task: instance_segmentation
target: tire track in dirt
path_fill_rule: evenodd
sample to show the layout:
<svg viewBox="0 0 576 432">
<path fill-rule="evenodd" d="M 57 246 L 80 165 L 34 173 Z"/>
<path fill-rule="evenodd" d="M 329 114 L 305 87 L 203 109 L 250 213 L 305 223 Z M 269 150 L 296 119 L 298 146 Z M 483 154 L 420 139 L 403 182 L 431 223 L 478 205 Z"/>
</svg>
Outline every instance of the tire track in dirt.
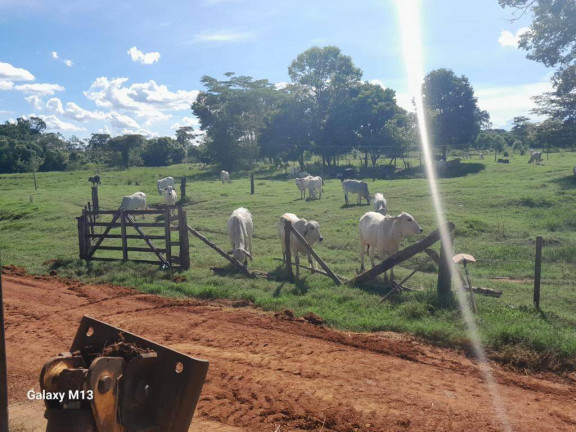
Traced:
<svg viewBox="0 0 576 432">
<path fill-rule="evenodd" d="M 392 333 L 362 334 L 335 331 L 281 314 L 277 316 L 250 308 L 234 309 L 231 301 L 210 302 L 195 300 L 176 300 L 142 294 L 132 289 L 107 285 L 95 286 L 53 279 L 8 275 L 4 277 L 7 329 L 7 344 L 10 397 L 20 410 L 26 411 L 25 391 L 36 388 L 40 370 L 45 361 L 70 346 L 81 316 L 87 314 L 187 354 L 210 361 L 210 368 L 193 423 L 193 429 L 211 432 L 274 431 L 280 425 L 280 431 L 460 431 L 464 430 L 497 431 L 502 429 L 494 417 L 488 393 L 474 361 L 455 351 L 430 346 L 414 338 Z M 496 366 L 494 372 L 514 429 L 520 431 L 573 431 L 576 423 L 576 386 L 574 382 L 518 375 Z"/>
</svg>

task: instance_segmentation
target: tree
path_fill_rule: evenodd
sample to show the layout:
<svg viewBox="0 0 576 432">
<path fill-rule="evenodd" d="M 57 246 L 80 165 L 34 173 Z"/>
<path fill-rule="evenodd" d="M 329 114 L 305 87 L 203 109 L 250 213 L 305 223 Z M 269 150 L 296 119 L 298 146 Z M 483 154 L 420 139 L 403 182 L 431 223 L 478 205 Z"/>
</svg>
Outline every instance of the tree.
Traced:
<svg viewBox="0 0 576 432">
<path fill-rule="evenodd" d="M 160 138 L 148 140 L 142 152 L 141 156 L 145 166 L 165 166 L 173 164 L 181 163 L 186 155 L 186 151 L 183 144 L 169 137 L 162 137 Z"/>
<path fill-rule="evenodd" d="M 446 146 L 454 148 L 466 148 L 471 145 L 481 129 L 489 126 L 489 116 L 487 112 L 480 110 L 477 104 L 477 99 L 474 95 L 474 91 L 467 78 L 463 75 L 459 77 L 455 75 L 453 71 L 448 69 L 439 69 L 430 72 L 425 76 L 422 90 L 424 106 L 428 114 L 433 143 L 436 148 L 441 148 Z"/>
<path fill-rule="evenodd" d="M 362 76 L 362 71 L 354 65 L 350 57 L 342 54 L 339 48 L 332 46 L 321 47 L 313 47 L 298 55 L 288 68 L 289 75 L 298 91 L 309 95 L 309 102 L 308 111 L 311 122 L 309 137 L 314 144 L 314 151 L 323 156 L 324 163 L 331 164 L 331 157 L 339 152 L 338 146 L 334 146 L 333 139 L 337 134 L 334 129 L 339 123 L 329 121 L 329 117 L 336 114 L 329 112 L 342 98 L 346 98 L 350 88 L 358 84 Z"/>
<path fill-rule="evenodd" d="M 107 143 L 108 147 L 113 151 L 120 154 L 121 158 L 121 166 L 126 169 L 129 167 L 131 160 L 135 156 L 135 152 L 141 149 L 146 140 L 142 135 L 134 134 L 130 135 L 125 135 L 112 138 Z"/>
<path fill-rule="evenodd" d="M 540 114 L 548 115 L 562 121 L 572 123 L 576 122 L 576 2 L 572 0 L 499 0 L 500 6 L 513 8 L 524 14 L 531 11 L 533 19 L 530 30 L 520 37 L 519 47 L 527 52 L 527 57 L 543 64 L 547 67 L 557 68 L 552 77 L 553 90 L 535 98 L 539 106 L 535 111 Z"/>
</svg>

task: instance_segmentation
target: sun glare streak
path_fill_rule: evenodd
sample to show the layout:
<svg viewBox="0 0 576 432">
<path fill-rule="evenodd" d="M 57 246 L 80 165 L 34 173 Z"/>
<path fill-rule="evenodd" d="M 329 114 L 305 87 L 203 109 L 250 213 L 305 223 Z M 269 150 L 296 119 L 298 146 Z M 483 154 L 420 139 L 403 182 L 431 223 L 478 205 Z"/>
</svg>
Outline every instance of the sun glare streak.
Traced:
<svg viewBox="0 0 576 432">
<path fill-rule="evenodd" d="M 437 223 L 440 231 L 442 244 L 446 251 L 447 256 L 452 257 L 454 254 L 438 188 L 434 163 L 421 91 L 421 86 L 424 80 L 424 74 L 420 17 L 420 0 L 396 0 L 402 39 L 402 44 L 406 67 L 409 91 L 414 99 L 420 136 L 430 191 L 434 206 Z M 500 396 L 498 388 L 493 376 L 480 340 L 478 330 L 461 282 L 459 278 L 453 277 L 452 283 L 456 288 L 456 294 L 474 351 L 479 362 L 479 367 L 488 388 L 496 415 L 504 431 L 512 431 L 511 425 Z M 457 271 L 454 264 L 450 258 L 451 274 L 455 276 Z"/>
</svg>

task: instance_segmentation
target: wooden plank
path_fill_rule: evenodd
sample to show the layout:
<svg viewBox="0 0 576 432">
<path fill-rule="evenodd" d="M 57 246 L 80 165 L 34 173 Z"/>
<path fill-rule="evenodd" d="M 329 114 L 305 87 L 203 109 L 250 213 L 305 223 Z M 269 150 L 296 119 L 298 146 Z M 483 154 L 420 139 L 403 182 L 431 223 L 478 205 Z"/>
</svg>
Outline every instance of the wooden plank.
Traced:
<svg viewBox="0 0 576 432">
<path fill-rule="evenodd" d="M 151 227 L 164 228 L 164 223 L 141 222 L 140 222 L 138 222 L 137 225 L 140 227 Z M 126 215 L 131 217 L 126 221 L 131 222 L 126 226 L 134 226 L 132 225 L 137 223 L 133 219 L 132 215 Z"/>
<path fill-rule="evenodd" d="M 170 263 L 167 261 L 162 253 L 158 251 L 158 248 L 147 238 L 145 234 L 136 223 L 132 216 L 127 214 L 126 217 L 129 222 L 131 222 L 131 226 L 139 233 L 141 237 L 155 253 L 163 264 L 170 266 Z"/>
<path fill-rule="evenodd" d="M 241 272 L 246 275 L 252 277 L 252 275 L 250 271 L 236 259 L 225 252 L 197 231 L 189 226 L 188 227 L 188 231 L 196 237 L 216 251 L 219 254 L 228 261 Z"/>
<path fill-rule="evenodd" d="M 97 211 L 93 210 L 88 213 L 91 215 L 96 215 L 94 216 L 101 215 L 112 215 L 117 213 L 119 211 L 117 210 L 99 210 Z"/>
<path fill-rule="evenodd" d="M 307 251 L 312 255 L 324 270 L 327 274 L 337 285 L 341 285 L 342 283 L 339 278 L 335 275 L 325 262 L 320 258 L 312 248 L 306 241 L 303 236 L 290 225 L 291 231 L 302 244 Z"/>
<path fill-rule="evenodd" d="M 121 239 L 123 235 L 119 234 L 109 234 L 104 237 L 110 239 Z M 165 235 L 145 235 L 150 239 L 165 239 Z M 127 234 L 126 237 L 128 239 L 140 239 L 141 237 L 142 236 L 136 235 L 131 235 Z M 101 234 L 90 234 L 89 237 L 92 238 L 100 238 L 104 236 Z M 176 242 L 176 245 L 180 243 Z"/>
<path fill-rule="evenodd" d="M 126 215 L 125 210 L 121 210 L 121 217 L 120 215 L 121 223 L 122 247 L 121 247 L 123 254 L 123 260 L 125 263 L 128 259 L 128 248 L 126 234 Z"/>
<path fill-rule="evenodd" d="M 285 243 L 285 256 L 287 268 L 289 275 L 289 277 L 292 281 L 294 277 L 292 266 L 291 248 L 290 241 L 290 234 L 292 230 L 290 221 L 285 221 L 285 233 L 284 237 Z"/>
<path fill-rule="evenodd" d="M 165 212 L 164 211 L 163 209 L 158 209 L 154 210 L 126 210 L 126 213 L 132 216 L 137 215 L 161 215 Z"/>
<path fill-rule="evenodd" d="M 104 227 L 117 228 L 121 227 L 121 224 L 119 223 L 105 222 L 87 222 L 86 225 L 97 227 Z M 116 220 L 118 218 L 115 218 L 112 220 Z"/>
<path fill-rule="evenodd" d="M 120 215 L 120 212 L 117 212 L 114 216 L 110 224 L 105 230 L 101 238 L 99 238 L 95 245 L 90 249 L 86 255 L 87 259 L 91 259 L 93 256 L 95 252 L 101 244 L 104 239 L 109 232 L 112 227 Z"/>
<path fill-rule="evenodd" d="M 438 229 L 425 238 L 411 245 L 378 264 L 371 269 L 362 273 L 351 279 L 348 283 L 353 284 L 365 282 L 374 278 L 380 274 L 403 262 L 428 248 L 435 243 L 440 240 L 440 233 Z M 452 222 L 448 222 L 447 227 L 449 231 L 454 231 L 454 225 Z"/>
<path fill-rule="evenodd" d="M 126 250 L 128 251 L 135 252 L 152 253 L 156 253 L 155 251 L 150 248 L 144 247 L 127 247 Z M 125 250 L 123 246 L 101 246 L 100 245 L 99 250 L 121 251 Z M 157 251 L 164 253 L 166 252 L 166 249 L 162 249 L 158 248 Z"/>
</svg>

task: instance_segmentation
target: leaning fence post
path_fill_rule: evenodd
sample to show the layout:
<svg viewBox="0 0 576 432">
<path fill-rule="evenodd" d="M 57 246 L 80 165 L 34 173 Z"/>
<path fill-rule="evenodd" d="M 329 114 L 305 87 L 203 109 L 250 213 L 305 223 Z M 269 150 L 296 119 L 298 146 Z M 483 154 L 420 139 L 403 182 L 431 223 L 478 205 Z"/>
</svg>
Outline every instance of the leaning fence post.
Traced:
<svg viewBox="0 0 576 432">
<path fill-rule="evenodd" d="M 447 251 L 443 241 L 441 241 L 440 260 L 438 274 L 437 289 L 437 293 L 439 301 L 442 306 L 446 306 L 450 297 L 451 291 L 451 273 L 450 262 L 449 262 L 452 258 L 448 256 Z M 452 241 L 451 237 L 450 235 L 448 241 Z"/>
<path fill-rule="evenodd" d="M 293 273 L 291 255 L 290 243 L 291 229 L 291 225 L 292 225 L 290 221 L 285 221 L 284 229 L 285 233 L 285 251 L 286 263 L 290 279 L 293 279 Z"/>
<path fill-rule="evenodd" d="M 542 252 L 543 240 L 541 236 L 536 237 L 536 248 L 535 265 L 534 288 L 534 296 L 533 301 L 536 308 L 539 309 L 540 307 L 540 293 L 541 271 L 541 266 Z"/>
<path fill-rule="evenodd" d="M 188 226 L 187 222 L 186 211 L 179 207 L 178 208 L 179 237 L 180 249 L 180 263 L 182 270 L 188 270 L 190 267 L 190 256 L 189 245 Z"/>
</svg>

